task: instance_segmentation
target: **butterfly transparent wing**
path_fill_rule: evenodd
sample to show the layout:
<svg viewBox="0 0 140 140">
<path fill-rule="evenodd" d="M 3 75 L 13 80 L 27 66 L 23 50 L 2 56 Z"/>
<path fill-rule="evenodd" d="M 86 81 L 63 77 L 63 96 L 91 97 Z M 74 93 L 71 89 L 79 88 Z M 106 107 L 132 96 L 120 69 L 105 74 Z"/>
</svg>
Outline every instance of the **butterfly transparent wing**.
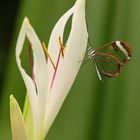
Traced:
<svg viewBox="0 0 140 140">
<path fill-rule="evenodd" d="M 120 72 L 123 66 L 130 60 L 131 54 L 131 50 L 129 46 L 127 45 L 128 44 L 123 42 L 117 41 L 110 43 L 103 46 L 99 48 L 95 49 L 95 54 L 93 58 L 92 58 L 98 68 L 99 71 L 102 77 L 106 76 L 110 77 L 114 77 L 118 75 Z"/>
<path fill-rule="evenodd" d="M 101 75 L 101 77 L 107 76 L 109 77 L 113 77 L 117 76 L 120 72 L 121 68 L 121 65 L 114 59 L 108 56 L 103 56 L 97 55 L 95 56 L 97 57 L 93 58 L 95 63 L 96 63 L 96 64 Z"/>
</svg>

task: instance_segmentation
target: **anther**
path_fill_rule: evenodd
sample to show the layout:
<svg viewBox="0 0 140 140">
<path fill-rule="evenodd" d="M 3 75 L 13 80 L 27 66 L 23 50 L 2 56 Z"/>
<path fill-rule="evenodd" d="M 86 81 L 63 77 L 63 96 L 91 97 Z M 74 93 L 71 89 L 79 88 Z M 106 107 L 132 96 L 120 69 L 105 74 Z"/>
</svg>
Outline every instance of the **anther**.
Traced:
<svg viewBox="0 0 140 140">
<path fill-rule="evenodd" d="M 64 51 L 65 45 L 62 43 L 61 38 L 59 35 L 59 42 L 61 49 L 62 56 L 64 57 Z"/>
</svg>

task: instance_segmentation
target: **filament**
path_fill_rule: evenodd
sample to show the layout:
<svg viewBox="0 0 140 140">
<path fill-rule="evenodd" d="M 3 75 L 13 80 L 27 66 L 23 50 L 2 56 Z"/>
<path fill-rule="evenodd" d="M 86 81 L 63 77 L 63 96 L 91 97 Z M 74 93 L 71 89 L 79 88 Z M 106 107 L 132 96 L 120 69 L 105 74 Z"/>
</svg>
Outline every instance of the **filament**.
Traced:
<svg viewBox="0 0 140 140">
<path fill-rule="evenodd" d="M 48 50 L 44 42 L 42 42 L 42 46 L 44 50 L 46 55 L 50 60 L 51 63 L 55 70 L 55 68 L 56 68 L 54 63 L 51 57 L 48 52 Z"/>
</svg>

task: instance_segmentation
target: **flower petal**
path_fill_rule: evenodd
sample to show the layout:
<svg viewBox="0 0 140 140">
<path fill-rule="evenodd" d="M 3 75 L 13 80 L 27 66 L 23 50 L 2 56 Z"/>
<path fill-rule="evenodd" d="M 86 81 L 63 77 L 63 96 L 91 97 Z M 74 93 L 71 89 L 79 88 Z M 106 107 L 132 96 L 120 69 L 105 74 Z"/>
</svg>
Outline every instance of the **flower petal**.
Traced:
<svg viewBox="0 0 140 140">
<path fill-rule="evenodd" d="M 11 122 L 12 134 L 13 140 L 28 140 L 28 136 L 26 130 L 23 118 L 22 113 L 18 104 L 15 98 L 11 95 L 10 98 L 10 114 Z"/>
<path fill-rule="evenodd" d="M 59 41 L 58 40 L 60 36 L 62 40 L 63 39 L 63 35 L 65 26 L 68 20 L 73 13 L 74 11 L 74 6 L 64 14 L 59 20 L 56 24 L 51 34 L 48 46 L 48 52 L 50 53 L 51 57 L 55 64 L 57 63 L 58 56 L 60 47 L 59 45 Z M 48 63 L 48 67 L 49 83 L 49 87 L 51 86 L 51 81 L 53 76 L 54 70 L 54 69 L 50 61 Z M 49 90 L 49 88 L 47 89 Z"/>
<path fill-rule="evenodd" d="M 34 128 L 37 129 L 36 132 L 41 126 L 39 125 L 42 125 L 42 118 L 44 115 L 44 111 L 46 103 L 46 95 L 48 82 L 47 81 L 47 67 L 45 55 L 41 44 L 34 30 L 30 24 L 27 18 L 25 18 L 22 26 L 19 35 L 16 48 L 16 58 L 18 66 L 24 81 L 29 95 L 29 97 L 32 113 L 34 125 Z M 33 52 L 34 62 L 34 70 L 35 80 L 35 84 L 31 77 L 28 75 L 21 65 L 20 55 L 22 51 L 24 43 L 26 36 L 28 40 L 31 43 Z"/>
<path fill-rule="evenodd" d="M 64 51 L 64 58 L 61 59 L 59 63 L 58 69 L 56 75 L 53 87 L 51 91 L 48 95 L 47 102 L 46 118 L 48 125 L 47 123 L 47 128 L 48 130 L 51 125 L 62 105 L 74 81 L 79 70 L 81 64 L 80 61 L 82 61 L 84 57 L 84 55 L 86 51 L 88 34 L 87 32 L 85 16 L 85 0 L 77 0 L 77 1 L 72 9 L 71 9 L 59 20 L 54 29 L 51 36 L 55 36 L 56 34 L 58 35 L 54 38 L 56 39 L 57 37 L 58 36 L 63 35 L 64 27 L 65 26 L 67 21 L 71 14 L 73 14 L 72 21 L 72 26 L 68 40 L 66 44 L 66 47 Z M 60 47 L 55 45 L 57 43 L 51 43 L 52 46 L 49 46 L 50 54 L 53 55 L 53 54 L 54 49 L 56 54 L 56 51 L 53 47 L 55 46 L 55 47 L 59 48 Z M 53 42 L 56 42 L 56 40 L 53 40 Z M 58 48 L 57 54 L 58 54 L 59 50 Z M 49 75 L 51 75 L 50 72 Z"/>
<path fill-rule="evenodd" d="M 63 40 L 63 35 L 65 26 L 68 20 L 73 13 L 74 11 L 74 6 L 64 14 L 59 20 L 56 24 L 55 27 L 54 27 L 50 37 L 48 48 L 49 53 L 50 53 L 52 58 L 56 63 L 57 59 L 57 55 L 55 54 L 58 54 L 59 50 L 59 41 L 58 43 L 59 35 Z"/>
</svg>

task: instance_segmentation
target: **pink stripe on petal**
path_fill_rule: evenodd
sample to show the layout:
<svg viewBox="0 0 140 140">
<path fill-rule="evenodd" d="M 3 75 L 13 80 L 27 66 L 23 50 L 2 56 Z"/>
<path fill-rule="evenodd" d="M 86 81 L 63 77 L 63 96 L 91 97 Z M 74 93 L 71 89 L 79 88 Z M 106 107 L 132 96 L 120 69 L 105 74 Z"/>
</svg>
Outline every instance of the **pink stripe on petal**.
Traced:
<svg viewBox="0 0 140 140">
<path fill-rule="evenodd" d="M 34 67 L 33 62 L 33 58 L 31 50 L 31 45 L 30 43 L 28 51 L 29 55 L 30 66 L 32 73 L 32 79 L 35 85 L 36 85 L 35 80 Z"/>
<path fill-rule="evenodd" d="M 56 74 L 58 67 L 60 59 L 61 53 L 62 53 L 62 49 L 60 47 L 60 49 L 57 61 L 55 70 L 53 76 L 51 83 L 50 90 L 51 91 L 53 85 L 56 75 Z"/>
</svg>

